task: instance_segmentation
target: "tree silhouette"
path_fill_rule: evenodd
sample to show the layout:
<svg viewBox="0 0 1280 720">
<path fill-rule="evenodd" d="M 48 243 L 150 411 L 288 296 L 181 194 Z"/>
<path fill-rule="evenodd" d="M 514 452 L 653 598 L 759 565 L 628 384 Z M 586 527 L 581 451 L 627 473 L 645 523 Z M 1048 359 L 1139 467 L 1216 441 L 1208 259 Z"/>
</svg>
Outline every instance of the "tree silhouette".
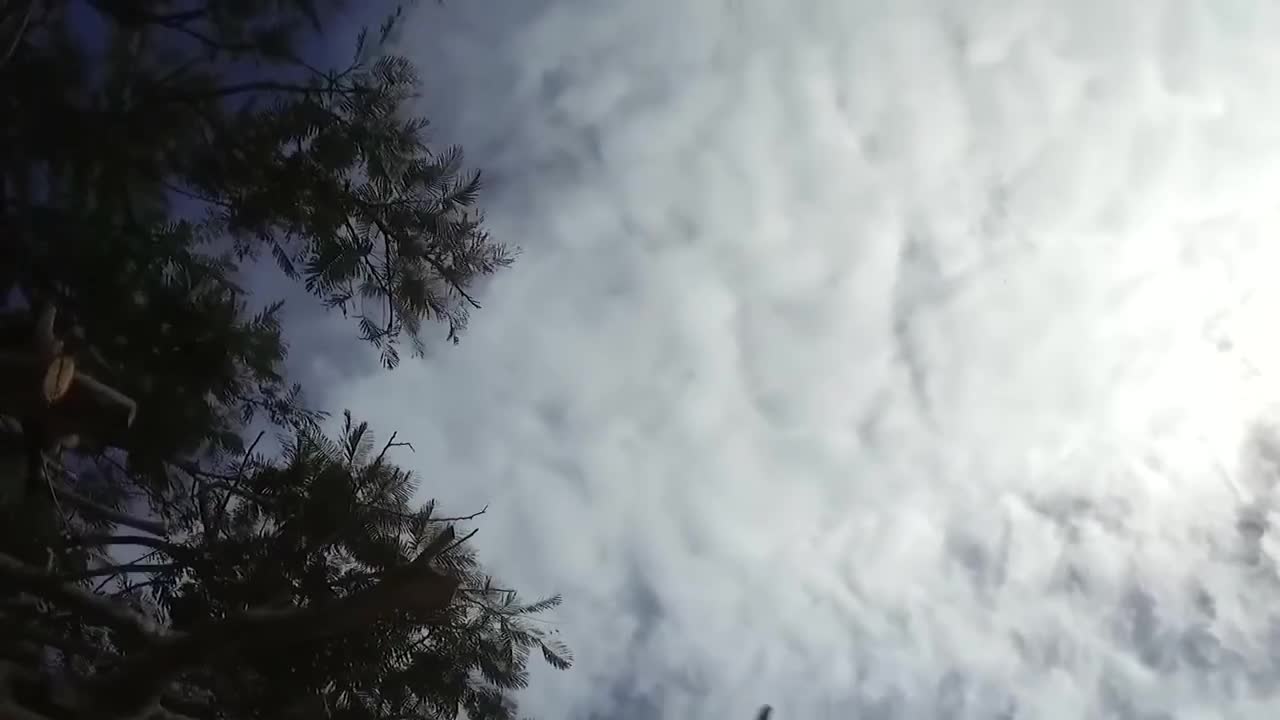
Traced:
<svg viewBox="0 0 1280 720">
<path fill-rule="evenodd" d="M 169 0 L 49 0 L 29 3 L 0 74 L 5 131 L 0 135 L 6 283 L 51 296 L 77 319 L 108 299 L 113 306 L 134 301 L 138 276 L 156 278 L 158 261 L 168 273 L 187 273 L 203 292 L 215 294 L 233 265 L 264 252 L 322 302 L 353 317 L 363 338 L 379 347 L 386 365 L 396 364 L 402 340 L 421 353 L 424 319 L 440 320 L 455 341 L 476 303 L 469 289 L 476 279 L 510 263 L 512 252 L 485 233 L 477 208 L 480 174 L 466 171 L 457 147 L 435 149 L 427 143 L 427 122 L 412 110 L 418 80 L 407 59 L 381 52 L 404 13 L 398 6 L 376 34 L 361 33 L 350 61 L 338 69 L 321 69 L 303 57 L 303 49 L 349 2 L 298 0 L 181 3 Z M 87 26 L 101 29 L 89 40 Z"/>
<path fill-rule="evenodd" d="M 398 6 L 378 31 L 360 35 L 351 62 L 330 70 L 305 52 L 350 5 L 340 0 L 12 0 L 0 5 L 0 278 L 8 312 L 0 327 L 0 615 L 0 718 L 398 718 L 514 718 L 514 690 L 524 686 L 530 652 L 567 668 L 568 652 L 532 616 L 558 605 L 558 597 L 527 604 L 486 577 L 457 527 L 473 518 L 444 518 L 412 502 L 415 480 L 388 457 L 398 442 L 375 449 L 367 426 L 349 418 L 332 438 L 319 430 L 327 416 L 306 406 L 301 388 L 285 376 L 282 304 L 248 297 L 236 277 L 267 258 L 326 307 L 349 317 L 390 368 L 406 343 L 419 354 L 431 321 L 455 342 L 473 307 L 473 283 L 509 263 L 513 253 L 485 233 L 476 205 L 480 184 L 456 148 L 433 148 L 412 106 L 416 82 L 411 64 L 383 51 L 403 12 Z M 265 423 L 282 438 L 283 454 L 262 451 L 253 423 Z M 57 348 L 28 352 L 41 327 Z"/>
<path fill-rule="evenodd" d="M 59 612 L 30 612 L 8 627 L 28 655 L 52 649 L 67 689 L 36 694 L 40 706 L 62 714 L 115 712 L 128 717 L 164 709 L 195 717 L 454 718 L 462 708 L 473 720 L 514 718 L 515 704 L 509 692 L 527 685 L 526 665 L 532 650 L 558 669 L 570 666 L 569 651 L 531 617 L 559 605 L 558 596 L 527 604 L 482 573 L 457 524 L 473 518 L 438 517 L 432 504 L 414 508 L 415 478 L 389 461 L 395 436 L 377 451 L 367 425 L 348 416 L 336 441 L 309 429 L 296 432 L 278 460 L 252 455 L 236 465 L 208 469 L 187 465 L 191 491 L 173 498 L 171 517 L 180 519 L 154 534 L 111 532 L 73 514 L 51 567 L 41 569 L 0 554 L 2 586 L 77 612 L 74 623 Z M 101 551 L 119 545 L 149 550 L 143 557 L 123 563 Z M 84 589 L 85 580 L 100 585 L 99 595 Z"/>
</svg>

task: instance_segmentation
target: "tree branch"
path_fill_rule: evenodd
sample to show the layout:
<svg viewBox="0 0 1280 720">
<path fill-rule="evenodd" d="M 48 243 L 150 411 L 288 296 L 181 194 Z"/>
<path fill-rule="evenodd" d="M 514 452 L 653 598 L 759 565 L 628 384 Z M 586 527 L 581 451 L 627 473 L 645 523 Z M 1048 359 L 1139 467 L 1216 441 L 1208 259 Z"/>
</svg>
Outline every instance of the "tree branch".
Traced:
<svg viewBox="0 0 1280 720">
<path fill-rule="evenodd" d="M 453 274 L 446 268 L 435 258 L 428 254 L 424 254 L 423 257 L 451 287 L 475 309 L 482 309 L 481 304 L 468 293 L 457 280 L 450 276 Z"/>
<path fill-rule="evenodd" d="M 381 466 L 389 450 L 393 448 L 404 447 L 408 447 L 411 452 L 416 452 L 412 444 L 405 442 L 395 442 L 398 434 L 397 432 L 392 432 L 390 437 L 383 447 L 374 461 L 371 465 L 376 467 Z"/>
<path fill-rule="evenodd" d="M 368 89 L 356 86 L 346 87 L 329 87 L 272 81 L 251 81 L 215 87 L 201 92 L 173 93 L 154 93 L 151 98 L 164 102 L 182 102 L 186 103 L 225 99 L 237 95 L 255 93 L 271 93 L 305 95 L 326 94 L 330 93 L 345 96 L 364 94 Z"/>
<path fill-rule="evenodd" d="M 156 537 L 133 535 L 101 534 L 87 534 L 74 537 L 73 542 L 78 545 L 85 546 L 132 545 L 151 548 L 165 553 L 175 558 L 189 557 L 193 552 L 189 549 Z"/>
<path fill-rule="evenodd" d="M 129 573 L 148 573 L 185 568 L 189 566 L 182 563 L 127 563 L 123 564 L 90 569 L 83 571 L 60 576 L 63 580 L 76 581 L 98 577 L 109 577 Z"/>
<path fill-rule="evenodd" d="M 418 561 L 432 557 L 426 551 L 418 560 L 387 572 L 378 584 L 330 602 L 284 610 L 265 609 L 248 611 L 194 628 L 189 632 L 160 638 L 150 649 L 134 654 L 111 670 L 91 679 L 87 695 L 104 708 L 134 707 L 155 699 L 175 676 L 191 668 L 237 652 L 247 652 L 266 647 L 279 648 L 339 635 L 368 625 L 394 612 L 406 610 L 428 613 L 440 612 L 452 602 L 459 584 L 457 579 L 440 573 Z"/>
<path fill-rule="evenodd" d="M 215 621 L 185 633 L 168 633 L 122 604 L 94 594 L 0 553 L 0 578 L 9 585 L 72 609 L 87 620 L 152 640 L 149 648 L 139 650 L 109 671 L 88 679 L 83 696 L 86 706 L 101 711 L 154 707 L 163 689 L 177 674 L 231 653 L 266 647 L 277 648 L 336 635 L 363 627 L 397 611 L 437 613 L 452 603 L 460 582 L 433 569 L 428 564 L 455 537 L 451 527 L 440 533 L 412 563 L 387 571 L 378 584 L 331 602 L 285 610 L 254 610 Z"/>
<path fill-rule="evenodd" d="M 222 481 L 232 481 L 236 476 L 223 473 L 219 473 L 203 469 L 194 463 L 173 461 L 166 460 L 165 462 L 193 477 L 204 478 L 210 478 Z"/>
<path fill-rule="evenodd" d="M 218 40 L 198 30 L 182 25 L 165 24 L 168 28 L 186 35 L 199 42 L 209 49 L 233 54 L 240 53 L 261 52 L 262 45 L 252 42 L 239 42 L 231 43 Z"/>
<path fill-rule="evenodd" d="M 162 536 L 167 532 L 164 524 L 160 522 L 138 518 L 99 504 L 73 491 L 63 483 L 55 483 L 55 490 L 58 497 L 84 514 L 155 535 Z"/>
<path fill-rule="evenodd" d="M 462 545 L 466 541 L 478 533 L 479 528 L 475 528 L 470 532 L 456 541 L 440 552 L 440 554 L 445 554 Z"/>
<path fill-rule="evenodd" d="M 481 305 L 471 296 L 453 276 L 454 275 L 429 253 L 423 253 L 421 256 L 453 290 L 469 303 L 473 308 L 480 309 Z M 357 199 L 357 203 L 364 207 L 366 213 L 383 234 L 386 237 L 394 238 L 399 242 L 404 242 L 389 230 L 384 222 L 368 204 Z"/>
<path fill-rule="evenodd" d="M 137 636 L 152 638 L 164 636 L 163 630 L 148 618 L 135 613 L 127 607 L 72 584 L 68 584 L 42 570 L 30 566 L 4 553 L 0 553 L 0 578 L 6 580 L 5 584 L 49 601 L 75 610 L 84 618 L 94 623 Z"/>
<path fill-rule="evenodd" d="M 254 440 L 246 450 L 232 482 L 238 486 L 243 480 L 244 474 L 253 452 L 265 434 L 265 431 L 260 431 Z M 218 509 L 217 519 L 218 525 L 214 532 L 215 538 L 222 528 L 222 518 L 225 516 L 232 494 L 228 493 L 223 498 Z"/>
<path fill-rule="evenodd" d="M 189 715 L 182 714 L 166 708 L 159 704 L 152 708 L 146 717 L 149 720 L 197 720 Z"/>
<path fill-rule="evenodd" d="M 238 488 L 228 482 L 218 480 L 206 483 L 202 483 L 202 487 L 213 490 L 221 490 L 232 495 L 264 505 L 270 505 L 278 501 L 278 498 L 274 498 Z"/>
<path fill-rule="evenodd" d="M 115 3 L 118 7 L 112 7 L 112 4 L 103 0 L 90 0 L 90 4 L 94 9 L 103 14 L 111 17 L 122 24 L 133 25 L 144 23 L 157 24 L 172 28 L 185 23 L 205 17 L 209 12 L 208 6 L 198 9 L 168 13 L 154 13 L 141 9 L 138 3 L 131 3 L 127 5 L 120 3 Z"/>
<path fill-rule="evenodd" d="M 485 505 L 481 510 L 469 515 L 451 517 L 435 518 L 429 518 L 429 521 L 434 522 L 457 522 L 471 520 L 476 518 L 486 513 L 489 505 Z"/>
<path fill-rule="evenodd" d="M 38 3 L 36 0 L 28 0 L 26 9 L 20 22 L 14 34 L 14 38 L 8 48 L 0 58 L 0 67 L 3 67 L 13 57 L 15 52 L 21 43 L 24 37 L 34 9 Z"/>
</svg>

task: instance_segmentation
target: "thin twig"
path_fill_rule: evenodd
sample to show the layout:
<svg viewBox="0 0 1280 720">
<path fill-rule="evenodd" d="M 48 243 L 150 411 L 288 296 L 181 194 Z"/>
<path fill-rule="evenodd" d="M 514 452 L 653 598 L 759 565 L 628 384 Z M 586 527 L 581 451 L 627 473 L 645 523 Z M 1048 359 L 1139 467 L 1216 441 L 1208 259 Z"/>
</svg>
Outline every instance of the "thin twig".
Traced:
<svg viewBox="0 0 1280 720">
<path fill-rule="evenodd" d="M 99 504 L 75 492 L 63 483 L 57 483 L 56 490 L 61 498 L 84 514 L 94 515 L 101 519 L 138 530 L 160 536 L 166 535 L 166 526 L 160 522 L 138 518 Z"/>
<path fill-rule="evenodd" d="M 478 309 L 482 307 L 465 289 L 458 280 L 453 277 L 451 272 L 429 253 L 423 253 L 422 258 L 432 266 L 446 283 L 472 307 Z M 371 211 L 367 204 L 357 200 L 360 204 L 364 206 L 369 217 L 379 229 L 385 237 L 395 238 L 399 242 L 404 242 L 394 234 L 377 214 Z"/>
<path fill-rule="evenodd" d="M 128 563 L 120 565 L 91 569 L 81 572 L 61 575 L 60 578 L 67 581 L 76 581 L 105 576 L 109 578 L 129 573 L 151 573 L 185 568 L 186 565 L 179 563 Z"/>
<path fill-rule="evenodd" d="M 233 481 L 237 486 L 242 482 L 245 471 L 253 452 L 265 434 L 265 431 L 260 431 L 245 453 L 238 468 Z M 224 517 L 228 506 L 233 493 L 228 492 L 223 498 L 219 508 L 217 516 L 220 530 L 221 524 L 221 518 Z"/>
<path fill-rule="evenodd" d="M 188 553 L 187 549 L 162 539 L 148 536 L 109 534 L 86 534 L 72 537 L 73 544 L 87 547 L 107 545 L 133 545 L 147 547 L 174 556 Z"/>
<path fill-rule="evenodd" d="M 96 10 L 103 14 L 110 15 L 118 21 L 131 20 L 140 21 L 170 27 L 202 18 L 209 14 L 208 6 L 198 9 L 169 13 L 151 13 L 141 9 L 135 5 L 129 8 L 126 14 L 100 0 L 91 0 L 89 4 Z"/>
<path fill-rule="evenodd" d="M 181 470 L 191 476 L 212 478 L 223 481 L 231 481 L 235 479 L 235 475 L 214 472 L 204 469 L 193 463 L 188 462 L 166 461 L 166 463 Z"/>
<path fill-rule="evenodd" d="M 412 453 L 416 451 L 410 442 L 395 442 L 398 433 L 394 431 L 372 464 L 374 466 L 381 466 L 389 450 L 393 448 L 404 447 L 408 447 Z"/>
<path fill-rule="evenodd" d="M 495 587 L 491 587 L 487 588 L 460 588 L 459 592 L 487 595 L 488 594 L 496 594 L 500 593 L 511 594 L 516 594 L 516 590 L 507 588 Z"/>
<path fill-rule="evenodd" d="M 118 592 L 112 594 L 112 597 L 120 597 L 134 591 L 156 585 L 164 581 L 163 577 L 157 577 L 143 582 L 129 584 L 125 586 Z"/>
<path fill-rule="evenodd" d="M 218 481 L 200 484 L 204 488 L 221 490 L 235 496 L 258 503 L 262 505 L 270 505 L 276 502 L 280 498 L 274 498 L 238 488 L 228 482 Z"/>
<path fill-rule="evenodd" d="M 115 573 L 107 574 L 93 589 L 94 594 L 99 594 L 106 585 L 113 579 L 117 577 L 119 573 Z M 154 557 L 158 554 L 158 551 L 153 550 L 137 558 L 135 562 L 148 560 Z"/>
<path fill-rule="evenodd" d="M 428 518 L 429 521 L 434 522 L 457 522 L 471 520 L 476 518 L 486 513 L 488 508 L 487 503 L 481 510 L 469 515 L 451 517 L 435 518 Z"/>
<path fill-rule="evenodd" d="M 202 92 L 176 93 L 160 93 L 152 95 L 153 98 L 164 101 L 197 102 L 204 100 L 216 100 L 240 94 L 262 92 L 310 94 L 325 92 L 326 88 L 273 81 L 250 81 L 211 88 Z M 344 94 L 354 94 L 358 92 L 358 87 L 338 91 Z"/>
<path fill-rule="evenodd" d="M 0 57 L 0 67 L 2 67 L 10 61 L 14 55 L 25 33 L 33 11 L 37 3 L 36 0 L 29 0 L 24 14 L 15 33 L 15 37 L 3 57 Z"/>
<path fill-rule="evenodd" d="M 253 442 L 246 451 L 238 469 L 235 480 L 238 482 L 242 481 L 245 470 L 253 452 L 265 434 L 265 431 L 260 431 Z"/>
<path fill-rule="evenodd" d="M 453 550 L 478 533 L 479 528 L 476 528 L 453 543 L 440 552 L 441 555 L 445 554 Z"/>
</svg>

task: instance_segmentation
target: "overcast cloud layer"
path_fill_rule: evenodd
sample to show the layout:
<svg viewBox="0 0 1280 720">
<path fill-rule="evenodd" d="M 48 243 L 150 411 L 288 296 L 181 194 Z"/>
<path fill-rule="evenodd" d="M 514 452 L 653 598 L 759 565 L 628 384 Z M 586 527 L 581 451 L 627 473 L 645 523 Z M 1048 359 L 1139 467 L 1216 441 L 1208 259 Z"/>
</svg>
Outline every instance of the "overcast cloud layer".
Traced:
<svg viewBox="0 0 1280 720">
<path fill-rule="evenodd" d="M 460 142 L 491 179 L 487 202 L 492 232 L 526 249 L 516 268 L 497 277 L 460 348 L 337 388 L 335 401 L 414 441 L 426 491 L 459 512 L 489 504 L 477 542 L 493 569 L 523 590 L 566 594 L 558 622 L 580 661 L 569 673 L 538 670 L 523 704 L 543 718 L 746 719 L 766 701 L 780 718 L 1269 718 L 1280 700 L 1280 544 L 1259 529 L 1273 507 L 1280 365 L 1280 4 L 1266 0 L 897 0 L 469 0 L 420 9 L 404 42 L 430 79 L 426 105 L 442 140 Z"/>
</svg>

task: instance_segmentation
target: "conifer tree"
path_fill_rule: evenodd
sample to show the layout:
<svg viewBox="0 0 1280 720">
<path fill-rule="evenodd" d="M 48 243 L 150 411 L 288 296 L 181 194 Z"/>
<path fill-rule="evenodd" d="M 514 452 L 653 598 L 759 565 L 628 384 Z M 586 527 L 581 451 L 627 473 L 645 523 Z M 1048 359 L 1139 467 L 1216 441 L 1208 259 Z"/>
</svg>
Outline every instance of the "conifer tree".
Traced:
<svg viewBox="0 0 1280 720">
<path fill-rule="evenodd" d="M 477 206 L 481 184 L 456 148 L 432 146 L 414 106 L 416 79 L 410 62 L 385 51 L 404 9 L 395 7 L 382 27 L 358 37 L 350 60 L 330 69 L 317 45 L 352 3 L 332 0 L 0 0 L 0 284 L 9 318 L 0 322 L 0 360 L 100 387 L 106 400 L 86 403 L 84 392 L 42 397 L 35 374 L 10 372 L 0 384 L 0 623 L 0 718 L 399 718 L 511 718 L 530 652 L 567 668 L 568 652 L 528 617 L 556 606 L 558 597 L 526 605 L 486 578 L 453 521 L 411 501 L 416 485 L 390 458 L 395 442 L 374 453 L 368 427 L 349 418 L 334 440 L 320 431 L 322 419 L 283 370 L 287 347 L 282 304 L 248 296 L 236 278 L 259 263 L 271 263 L 326 307 L 351 319 L 357 334 L 394 367 L 404 347 L 420 354 L 432 326 L 456 342 L 472 308 L 475 282 L 511 262 L 512 252 L 486 233 Z M 263 452 L 248 426 L 266 421 L 285 441 L 282 457 Z M 57 352 L 36 352 L 24 343 L 47 316 Z"/>
<path fill-rule="evenodd" d="M 32 664 L 39 655 L 58 666 L 57 685 L 28 669 L 9 690 L 52 717 L 183 715 L 196 718 L 455 718 L 461 710 L 474 720 L 514 719 L 514 691 L 528 684 L 526 664 L 532 651 L 556 668 L 567 668 L 572 660 L 563 644 L 530 617 L 558 606 L 558 596 L 527 603 L 483 573 L 466 542 L 475 531 L 459 535 L 457 528 L 483 514 L 445 518 L 430 504 L 414 506 L 416 480 L 389 457 L 404 444 L 391 439 L 377 447 L 368 426 L 347 416 L 336 440 L 313 430 L 296 430 L 278 459 L 254 454 L 220 467 L 184 466 L 191 492 L 170 496 L 169 523 L 145 517 L 106 524 L 72 511 L 47 568 L 34 567 L 0 553 L 0 583 L 9 599 L 25 595 L 50 602 L 53 611 L 6 612 L 4 631 L 21 642 L 8 649 Z M 107 548 L 134 548 L 136 557 L 123 562 Z"/>
</svg>

